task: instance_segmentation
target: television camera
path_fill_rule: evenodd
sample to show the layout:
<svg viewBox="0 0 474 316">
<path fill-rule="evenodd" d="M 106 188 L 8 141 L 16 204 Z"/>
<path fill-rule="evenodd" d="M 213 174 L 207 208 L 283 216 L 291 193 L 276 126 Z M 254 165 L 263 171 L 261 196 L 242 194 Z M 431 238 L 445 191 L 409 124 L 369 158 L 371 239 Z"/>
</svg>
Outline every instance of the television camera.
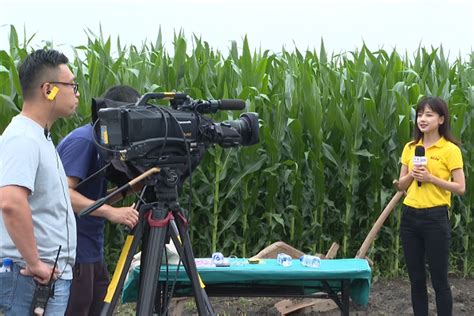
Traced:
<svg viewBox="0 0 474 316">
<path fill-rule="evenodd" d="M 162 167 L 169 166 L 181 170 L 185 178 L 199 163 L 207 148 L 212 144 L 217 144 L 223 147 L 250 146 L 259 142 L 259 135 L 258 114 L 251 112 L 241 114 L 239 119 L 220 122 L 216 122 L 201 114 L 214 113 L 220 110 L 243 110 L 246 102 L 239 100 L 194 100 L 184 93 L 145 93 L 136 104 L 122 104 L 106 99 L 94 99 L 98 112 L 99 125 L 96 129 L 102 154 L 108 161 L 112 161 L 114 168 L 126 173 L 130 179 L 152 167 Z M 152 105 L 147 102 L 151 100 L 169 100 L 170 107 Z"/>
</svg>

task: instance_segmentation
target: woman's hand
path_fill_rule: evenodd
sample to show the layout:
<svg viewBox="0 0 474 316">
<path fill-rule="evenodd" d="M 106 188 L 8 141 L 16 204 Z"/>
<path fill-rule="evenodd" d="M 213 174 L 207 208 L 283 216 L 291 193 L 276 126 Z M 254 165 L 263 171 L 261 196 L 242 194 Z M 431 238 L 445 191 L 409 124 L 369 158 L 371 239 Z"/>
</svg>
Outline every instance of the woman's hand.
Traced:
<svg viewBox="0 0 474 316">
<path fill-rule="evenodd" d="M 425 166 L 414 166 L 410 173 L 414 179 L 415 180 L 421 182 L 432 182 L 433 177 L 432 175 Z"/>
<path fill-rule="evenodd" d="M 398 181 L 394 184 L 397 190 L 406 192 L 406 191 L 410 185 L 412 183 L 413 179 L 411 172 L 408 172 L 408 168 L 407 166 L 402 164 L 400 172 L 400 176 Z"/>
<path fill-rule="evenodd" d="M 401 187 L 399 180 L 393 180 L 392 185 L 393 183 L 394 188 L 398 191 L 400 191 L 404 193 L 404 195 L 408 195 L 407 194 L 406 190 Z"/>
</svg>

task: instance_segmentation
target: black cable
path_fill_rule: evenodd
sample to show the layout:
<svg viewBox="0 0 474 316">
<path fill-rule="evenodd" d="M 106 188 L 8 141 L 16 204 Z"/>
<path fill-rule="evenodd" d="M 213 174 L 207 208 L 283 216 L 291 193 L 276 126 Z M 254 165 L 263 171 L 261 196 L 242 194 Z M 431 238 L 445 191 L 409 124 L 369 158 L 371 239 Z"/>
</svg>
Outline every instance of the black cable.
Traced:
<svg viewBox="0 0 474 316">
<path fill-rule="evenodd" d="M 171 112 L 164 108 L 161 108 L 161 110 L 165 111 L 176 123 L 181 133 L 186 150 L 188 160 L 189 174 L 190 184 L 190 188 L 191 191 L 192 186 L 192 175 L 191 156 L 187 141 L 185 135 L 184 131 L 179 123 L 178 119 L 174 116 Z M 172 296 L 177 282 L 177 278 L 179 271 L 179 265 L 180 267 L 179 263 L 177 269 L 176 273 L 175 278 L 171 284 L 171 290 L 170 290 L 168 295 Z M 192 195 L 192 190 L 191 192 L 190 190 L 189 200 L 189 207 L 191 207 Z M 167 288 L 168 286 L 168 269 L 167 271 L 166 286 Z M 188 225 L 185 226 L 186 233 L 190 233 L 188 231 Z M 166 252 L 166 245 L 164 248 L 165 254 Z M 188 223 L 189 221 L 189 215 L 188 213 Z M 180 264 L 181 260 L 181 258 L 179 262 Z M 166 310 L 168 309 L 167 307 Z"/>
<path fill-rule="evenodd" d="M 92 137 L 93 139 L 94 144 L 100 148 L 101 149 L 108 152 L 116 153 L 120 153 L 120 151 L 118 150 L 110 149 L 106 147 L 101 145 L 96 137 L 97 136 L 95 132 L 96 125 L 98 124 L 99 120 L 96 120 L 93 125 Z"/>
<path fill-rule="evenodd" d="M 168 111 L 163 108 L 159 106 L 155 107 L 159 110 L 162 115 L 163 118 L 165 123 L 165 134 L 163 142 L 162 147 L 158 153 L 158 160 L 159 158 L 163 152 L 166 146 L 167 141 L 168 139 L 168 135 L 169 131 L 168 122 L 165 116 L 165 113 L 163 112 L 168 112 L 166 113 L 170 114 Z M 154 147 L 153 147 L 146 152 L 145 152 L 143 156 L 145 156 L 152 151 L 158 147 L 158 146 Z"/>
<path fill-rule="evenodd" d="M 175 286 L 177 282 L 178 274 L 179 276 L 179 271 L 181 264 L 181 258 L 180 258 L 178 263 L 174 279 L 172 283 L 171 288 L 168 295 L 167 299 L 168 303 L 164 312 L 165 315 L 167 315 L 170 303 L 171 303 L 172 294 L 174 293 Z M 167 266 L 167 270 L 168 272 L 168 268 Z M 167 278 L 168 280 L 168 276 L 167 274 Z"/>
<path fill-rule="evenodd" d="M 62 180 L 61 176 L 59 172 L 59 158 L 56 149 L 54 149 L 57 165 L 58 175 L 61 185 L 63 196 L 66 205 L 66 221 L 67 239 L 66 237 L 67 245 L 67 256 L 66 260 L 65 265 L 61 273 L 59 274 L 58 278 L 59 280 L 65 271 L 69 261 L 71 259 L 70 255 L 69 238 L 69 227 L 68 223 L 69 213 L 69 206 L 64 188 L 64 184 Z M 72 264 L 71 269 L 71 274 L 74 267 Z"/>
<path fill-rule="evenodd" d="M 111 164 L 111 162 L 107 162 L 104 167 L 100 168 L 99 170 L 95 172 L 91 175 L 87 177 L 87 178 L 83 180 L 75 186 L 75 190 L 76 190 L 80 187 L 85 183 L 86 183 L 92 179 L 93 179 L 98 176 L 102 174 Z"/>
<path fill-rule="evenodd" d="M 184 131 L 179 123 L 179 122 L 175 116 L 169 111 L 165 109 L 164 109 L 175 121 L 177 124 L 181 133 L 183 141 L 185 145 L 187 156 L 188 162 L 189 180 L 190 190 L 188 204 L 189 211 L 188 214 L 188 223 L 191 219 L 190 212 L 192 205 L 192 173 L 191 156 L 187 140 Z"/>
</svg>

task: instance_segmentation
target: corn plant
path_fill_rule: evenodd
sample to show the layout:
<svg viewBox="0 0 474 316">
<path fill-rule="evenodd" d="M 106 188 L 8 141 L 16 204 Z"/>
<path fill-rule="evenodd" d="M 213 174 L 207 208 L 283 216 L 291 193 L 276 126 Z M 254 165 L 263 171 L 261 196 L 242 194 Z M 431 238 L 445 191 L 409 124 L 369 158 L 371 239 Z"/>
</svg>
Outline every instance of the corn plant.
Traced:
<svg viewBox="0 0 474 316">
<path fill-rule="evenodd" d="M 212 146 L 183 188 L 182 204 L 187 207 L 188 196 L 192 196 L 192 203 L 187 211 L 194 251 L 199 256 L 208 256 L 214 251 L 221 251 L 226 255 L 251 256 L 272 242 L 282 240 L 308 253 L 324 253 L 333 241 L 341 243 L 340 257 L 353 257 L 381 211 L 393 194 L 392 180 L 398 178 L 400 166 L 399 160 L 404 144 L 410 140 L 414 117 L 414 106 L 423 95 L 437 95 L 447 100 L 452 118 L 453 133 L 463 142 L 462 150 L 468 190 L 464 197 L 454 197 L 451 213 L 452 233 L 451 269 L 466 276 L 474 274 L 474 223 L 472 214 L 474 178 L 473 153 L 474 57 L 448 59 L 442 47 L 429 49 L 420 47 L 412 54 L 380 49 L 372 52 L 364 43 L 357 50 L 335 54 L 328 53 L 322 40 L 319 50 L 273 52 L 261 49 L 252 51 L 246 36 L 241 43 L 233 41 L 228 52 L 220 52 L 199 37 L 186 38 L 183 32 L 175 33 L 168 52 L 160 30 L 154 43 L 146 42 L 140 47 L 123 45 L 122 41 L 88 31 L 89 38 L 86 44 L 74 48 L 71 65 L 80 85 L 81 102 L 73 119 L 58 121 L 53 130 L 55 143 L 74 128 L 90 120 L 90 100 L 116 84 L 129 84 L 141 92 L 183 91 L 194 98 L 238 98 L 246 101 L 248 111 L 258 112 L 260 119 L 260 143 L 256 146 L 227 149 Z M 21 109 L 22 95 L 18 79 L 17 66 L 33 48 L 30 43 L 34 35 L 21 42 L 13 25 L 10 29 L 10 49 L 0 51 L 0 133 Z M 405 273 L 399 238 L 400 213 L 398 207 L 388 219 L 368 255 L 377 263 L 374 273 L 389 276 Z M 106 254 L 108 263 L 113 266 L 123 238 L 122 229 L 108 225 L 106 231 Z M 216 121 L 237 119 L 240 113 L 220 112 L 211 117 Z"/>
</svg>

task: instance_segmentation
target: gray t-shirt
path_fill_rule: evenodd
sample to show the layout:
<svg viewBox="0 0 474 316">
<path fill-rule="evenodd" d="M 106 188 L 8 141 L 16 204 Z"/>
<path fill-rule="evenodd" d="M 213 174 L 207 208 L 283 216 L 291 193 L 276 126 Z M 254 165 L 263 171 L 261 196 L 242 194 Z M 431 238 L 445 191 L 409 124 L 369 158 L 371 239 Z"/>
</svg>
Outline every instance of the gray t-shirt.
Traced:
<svg viewBox="0 0 474 316">
<path fill-rule="evenodd" d="M 65 172 L 52 141 L 45 137 L 43 128 L 34 121 L 22 115 L 15 116 L 4 132 L 0 144 L 0 187 L 11 185 L 21 186 L 31 190 L 28 200 L 31 210 L 36 242 L 41 260 L 52 265 L 55 260 L 59 246 L 62 246 L 58 262 L 58 269 L 62 273 L 61 279 L 72 279 L 72 267 L 75 261 L 76 249 L 76 224 L 69 194 Z M 7 231 L 2 216 L 0 216 L 0 258 L 10 257 L 21 265 L 25 265 L 25 262 L 16 248 Z"/>
</svg>

